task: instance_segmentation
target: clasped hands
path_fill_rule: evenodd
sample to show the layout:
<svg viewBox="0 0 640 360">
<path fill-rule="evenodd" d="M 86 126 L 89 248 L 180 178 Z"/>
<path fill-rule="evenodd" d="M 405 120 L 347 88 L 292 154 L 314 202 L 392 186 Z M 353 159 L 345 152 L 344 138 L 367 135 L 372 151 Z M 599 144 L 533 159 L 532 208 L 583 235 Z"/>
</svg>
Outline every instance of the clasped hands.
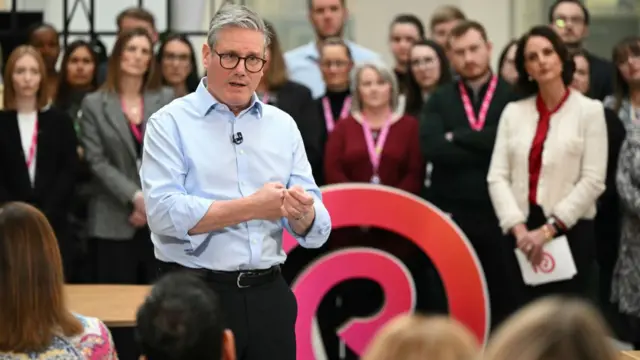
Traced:
<svg viewBox="0 0 640 360">
<path fill-rule="evenodd" d="M 541 264 L 543 257 L 543 246 L 550 240 L 548 235 L 554 235 L 551 229 L 545 229 L 546 225 L 534 230 L 530 231 L 522 224 L 514 228 L 513 233 L 517 241 L 517 246 L 527 257 L 529 261 L 534 267 Z"/>
<path fill-rule="evenodd" d="M 272 182 L 266 184 L 259 190 L 251 196 L 255 203 L 259 218 L 270 220 L 276 220 L 285 217 L 292 221 L 296 221 L 301 220 L 313 213 L 314 198 L 304 190 L 301 186 L 296 185 L 288 189 L 280 183 Z"/>
</svg>

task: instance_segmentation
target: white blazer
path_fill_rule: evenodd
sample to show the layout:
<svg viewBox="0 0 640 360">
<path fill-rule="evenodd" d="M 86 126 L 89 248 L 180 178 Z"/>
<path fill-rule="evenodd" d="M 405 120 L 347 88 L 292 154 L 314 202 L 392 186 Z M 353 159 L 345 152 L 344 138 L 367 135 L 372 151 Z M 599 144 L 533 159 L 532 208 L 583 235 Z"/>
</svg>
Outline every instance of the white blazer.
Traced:
<svg viewBox="0 0 640 360">
<path fill-rule="evenodd" d="M 537 202 L 542 208 L 546 216 L 555 216 L 570 228 L 580 219 L 593 219 L 596 213 L 596 200 L 604 190 L 607 162 L 607 131 L 602 103 L 584 96 L 572 89 L 569 96 L 559 110 L 551 116 L 549 130 L 544 146 L 540 176 L 537 189 Z M 531 145 L 535 134 L 539 116 L 536 106 L 536 95 L 528 98 L 508 104 L 502 113 L 487 180 L 491 199 L 502 229 L 505 234 L 515 225 L 526 222 L 529 209 L 529 166 L 528 162 Z"/>
</svg>

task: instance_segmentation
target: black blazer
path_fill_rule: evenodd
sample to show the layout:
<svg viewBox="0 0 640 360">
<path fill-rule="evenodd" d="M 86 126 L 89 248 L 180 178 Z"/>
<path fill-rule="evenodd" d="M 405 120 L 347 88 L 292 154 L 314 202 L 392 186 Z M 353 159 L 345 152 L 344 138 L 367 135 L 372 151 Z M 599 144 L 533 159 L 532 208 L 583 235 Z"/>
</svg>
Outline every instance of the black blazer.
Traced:
<svg viewBox="0 0 640 360">
<path fill-rule="evenodd" d="M 312 97 L 311 92 L 308 88 L 300 84 L 289 81 L 275 91 L 274 95 L 270 97 L 269 104 L 276 106 L 290 115 L 296 123 L 300 131 L 304 144 L 308 160 L 312 165 L 321 162 L 322 154 L 320 139 L 318 135 L 322 129 L 319 124 L 317 109 Z"/>
<path fill-rule="evenodd" d="M 615 67 L 612 62 L 587 52 L 586 56 L 590 65 L 590 88 L 587 95 L 592 98 L 603 101 L 606 96 L 613 94 L 613 81 L 615 73 Z"/>
<path fill-rule="evenodd" d="M 608 160 L 605 184 L 606 188 L 598 200 L 598 209 L 595 221 L 596 233 L 600 235 L 599 238 L 611 242 L 615 242 L 617 251 L 617 240 L 619 236 L 620 222 L 621 218 L 619 197 L 617 191 L 616 179 L 618 160 L 620 150 L 626 136 L 626 131 L 624 125 L 615 112 L 605 107 L 605 118 L 607 127 L 608 145 Z"/>
<path fill-rule="evenodd" d="M 34 186 L 32 187 L 25 161 L 25 156 L 22 146 L 16 111 L 0 111 L 0 203 L 12 201 L 21 201 L 34 205 L 46 215 L 54 229 L 58 232 L 65 228 L 67 215 L 74 189 L 78 161 L 77 146 L 77 141 L 72 119 L 64 112 L 54 108 L 50 107 L 38 113 L 38 140 L 36 154 L 36 170 Z"/>
</svg>

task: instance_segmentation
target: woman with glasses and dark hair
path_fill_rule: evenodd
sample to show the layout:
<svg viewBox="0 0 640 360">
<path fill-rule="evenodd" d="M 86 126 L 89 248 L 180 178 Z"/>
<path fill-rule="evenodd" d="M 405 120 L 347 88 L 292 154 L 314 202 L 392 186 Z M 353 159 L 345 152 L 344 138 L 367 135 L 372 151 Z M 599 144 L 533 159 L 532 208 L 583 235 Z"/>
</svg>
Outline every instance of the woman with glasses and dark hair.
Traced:
<svg viewBox="0 0 640 360">
<path fill-rule="evenodd" d="M 426 39 L 415 43 L 409 52 L 409 69 L 407 81 L 406 96 L 406 113 L 418 117 L 421 110 L 429 95 L 435 91 L 437 87 L 447 83 L 452 80 L 450 69 L 450 65 L 443 48 L 435 42 L 431 40 Z"/>
<path fill-rule="evenodd" d="M 86 96 L 81 106 L 81 138 L 85 151 L 85 157 L 89 164 L 93 175 L 92 197 L 89 206 L 89 235 L 96 246 L 97 258 L 97 282 L 117 284 L 148 284 L 155 276 L 156 270 L 153 249 L 147 224 L 144 200 L 142 194 L 139 173 L 146 121 L 154 113 L 174 99 L 173 89 L 162 87 L 157 75 L 152 50 L 152 41 L 145 29 L 135 29 L 120 34 L 109 59 L 106 81 L 98 91 Z"/>
<path fill-rule="evenodd" d="M 320 186 L 325 183 L 323 162 L 325 145 L 330 134 L 338 122 L 350 115 L 352 98 L 351 99 L 350 78 L 350 74 L 354 64 L 350 49 L 346 43 L 340 38 L 335 37 L 324 40 L 321 44 L 319 51 L 320 58 L 319 63 L 326 89 L 324 94 L 319 99 L 315 100 L 317 113 L 321 115 L 316 118 L 318 122 L 317 126 L 318 130 L 317 138 L 320 145 L 321 155 L 317 163 L 311 163 L 316 183 Z"/>
<path fill-rule="evenodd" d="M 532 286 L 524 284 L 521 277 L 513 278 L 513 287 L 521 298 L 513 300 L 522 304 L 537 298 L 557 293 L 586 297 L 590 295 L 596 248 L 594 222 L 597 200 L 604 190 L 607 164 L 607 132 L 602 103 L 569 88 L 575 67 L 573 58 L 556 33 L 547 26 L 537 26 L 528 31 L 518 42 L 515 61 L 518 77 L 517 87 L 527 97 L 507 105 L 502 114 L 488 176 L 489 192 L 502 229 L 517 250 L 526 256 L 530 265 L 535 269 L 550 262 L 542 248 L 549 242 L 567 241 L 578 273 L 571 279 Z M 516 263 L 515 254 L 511 254 L 506 272 L 517 274 L 521 271 Z"/>
<path fill-rule="evenodd" d="M 160 72 L 163 85 L 172 87 L 177 97 L 181 97 L 194 91 L 197 87 L 199 83 L 198 70 L 193 46 L 186 36 L 181 34 L 171 34 L 165 38 L 158 50 L 156 57 Z"/>
<path fill-rule="evenodd" d="M 274 27 L 269 21 L 264 22 L 270 34 L 271 41 L 266 51 L 266 61 L 262 70 L 263 75 L 256 91 L 261 102 L 276 106 L 290 115 L 298 125 L 304 144 L 308 160 L 312 164 L 320 163 L 321 152 L 319 139 L 317 135 L 320 130 L 317 119 L 318 115 L 315 108 L 310 90 L 305 86 L 289 80 L 285 61 L 280 43 Z"/>
</svg>

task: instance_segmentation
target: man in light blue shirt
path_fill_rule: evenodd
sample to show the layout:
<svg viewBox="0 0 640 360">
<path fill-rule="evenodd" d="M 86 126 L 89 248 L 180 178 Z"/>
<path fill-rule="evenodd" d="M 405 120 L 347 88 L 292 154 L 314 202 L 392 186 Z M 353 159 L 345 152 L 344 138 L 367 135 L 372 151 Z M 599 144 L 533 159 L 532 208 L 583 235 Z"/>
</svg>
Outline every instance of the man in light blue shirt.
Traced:
<svg viewBox="0 0 640 360">
<path fill-rule="evenodd" d="M 203 60 L 209 77 L 204 78 L 195 92 L 174 101 L 153 115 L 146 125 L 143 159 L 140 172 L 148 220 L 161 272 L 186 269 L 201 275 L 220 296 L 227 322 L 236 337 L 238 358 L 249 360 L 268 359 L 295 360 L 295 325 L 297 310 L 295 297 L 281 275 L 279 266 L 286 258 L 282 245 L 283 230 L 289 232 L 303 247 L 317 248 L 327 241 L 331 228 L 331 220 L 312 175 L 299 130 L 291 117 L 279 109 L 258 101 L 255 90 L 261 79 L 268 36 L 260 16 L 244 6 L 227 4 L 211 20 L 207 44 L 203 46 Z"/>
<path fill-rule="evenodd" d="M 325 94 L 326 88 L 319 65 L 320 55 L 318 51 L 318 43 L 332 37 L 343 37 L 344 29 L 349 14 L 344 0 L 307 0 L 310 20 L 316 34 L 317 40 L 301 46 L 285 53 L 285 59 L 290 79 L 306 86 L 311 89 L 313 98 L 318 98 Z M 376 59 L 381 59 L 379 55 L 368 49 L 349 41 L 345 41 L 350 50 L 355 64 Z"/>
</svg>

